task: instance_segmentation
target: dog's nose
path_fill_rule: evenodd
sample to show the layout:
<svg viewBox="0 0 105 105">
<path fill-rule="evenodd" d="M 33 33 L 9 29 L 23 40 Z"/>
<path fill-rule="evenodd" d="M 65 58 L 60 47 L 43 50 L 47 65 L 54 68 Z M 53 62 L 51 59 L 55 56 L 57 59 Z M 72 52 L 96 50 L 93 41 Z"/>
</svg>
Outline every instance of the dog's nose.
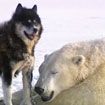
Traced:
<svg viewBox="0 0 105 105">
<path fill-rule="evenodd" d="M 37 31 L 37 29 L 35 28 L 33 28 L 33 32 L 36 33 Z"/>
<path fill-rule="evenodd" d="M 44 92 L 44 89 L 39 87 L 35 87 L 35 91 L 40 95 Z"/>
</svg>

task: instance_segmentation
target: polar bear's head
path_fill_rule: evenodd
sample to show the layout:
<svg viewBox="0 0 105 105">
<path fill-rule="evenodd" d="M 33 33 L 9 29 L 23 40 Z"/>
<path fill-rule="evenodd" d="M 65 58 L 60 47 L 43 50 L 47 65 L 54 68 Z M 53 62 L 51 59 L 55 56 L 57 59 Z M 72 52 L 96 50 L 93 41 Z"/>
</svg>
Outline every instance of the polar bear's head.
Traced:
<svg viewBox="0 0 105 105">
<path fill-rule="evenodd" d="M 56 97 L 60 92 L 65 90 L 73 86 L 79 82 L 83 78 L 84 78 L 82 74 L 83 68 L 84 68 L 85 58 L 83 55 L 72 55 L 72 54 L 68 56 L 58 51 L 57 51 L 49 55 L 47 55 L 46 54 L 45 59 L 44 61 L 39 68 L 39 71 L 40 75 L 35 87 L 35 91 L 40 95 L 42 100 L 45 101 L 50 101 Z"/>
</svg>

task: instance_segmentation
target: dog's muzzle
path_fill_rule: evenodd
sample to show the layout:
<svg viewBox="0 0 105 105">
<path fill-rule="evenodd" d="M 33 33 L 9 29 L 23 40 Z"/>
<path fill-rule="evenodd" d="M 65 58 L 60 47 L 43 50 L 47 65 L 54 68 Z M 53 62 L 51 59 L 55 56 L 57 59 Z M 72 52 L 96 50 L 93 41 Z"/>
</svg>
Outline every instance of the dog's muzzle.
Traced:
<svg viewBox="0 0 105 105">
<path fill-rule="evenodd" d="M 38 30 L 37 28 L 33 28 L 33 33 L 32 34 L 28 34 L 25 30 L 24 33 L 25 35 L 28 39 L 33 40 L 35 37 Z"/>
</svg>

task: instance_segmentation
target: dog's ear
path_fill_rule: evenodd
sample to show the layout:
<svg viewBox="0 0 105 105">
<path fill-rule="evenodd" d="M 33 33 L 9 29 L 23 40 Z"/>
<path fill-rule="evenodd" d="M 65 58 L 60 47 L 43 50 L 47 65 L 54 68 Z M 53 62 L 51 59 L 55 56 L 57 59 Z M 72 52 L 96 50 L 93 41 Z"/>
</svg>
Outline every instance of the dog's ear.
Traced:
<svg viewBox="0 0 105 105">
<path fill-rule="evenodd" d="M 16 12 L 17 14 L 21 14 L 20 13 L 22 9 L 23 8 L 21 4 L 20 3 L 17 5 Z"/>
<path fill-rule="evenodd" d="M 37 12 L 37 5 L 34 5 L 32 9 L 36 12 Z"/>
</svg>

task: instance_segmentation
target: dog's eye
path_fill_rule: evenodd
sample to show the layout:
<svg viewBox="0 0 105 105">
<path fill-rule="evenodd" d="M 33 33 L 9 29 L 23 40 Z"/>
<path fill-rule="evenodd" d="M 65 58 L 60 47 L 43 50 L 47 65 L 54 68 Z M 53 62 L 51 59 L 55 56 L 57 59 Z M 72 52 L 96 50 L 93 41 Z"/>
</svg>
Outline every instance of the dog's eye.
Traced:
<svg viewBox="0 0 105 105">
<path fill-rule="evenodd" d="M 29 23 L 33 22 L 29 19 L 28 22 Z"/>
<path fill-rule="evenodd" d="M 33 20 L 34 23 L 36 23 L 36 20 Z"/>
</svg>

